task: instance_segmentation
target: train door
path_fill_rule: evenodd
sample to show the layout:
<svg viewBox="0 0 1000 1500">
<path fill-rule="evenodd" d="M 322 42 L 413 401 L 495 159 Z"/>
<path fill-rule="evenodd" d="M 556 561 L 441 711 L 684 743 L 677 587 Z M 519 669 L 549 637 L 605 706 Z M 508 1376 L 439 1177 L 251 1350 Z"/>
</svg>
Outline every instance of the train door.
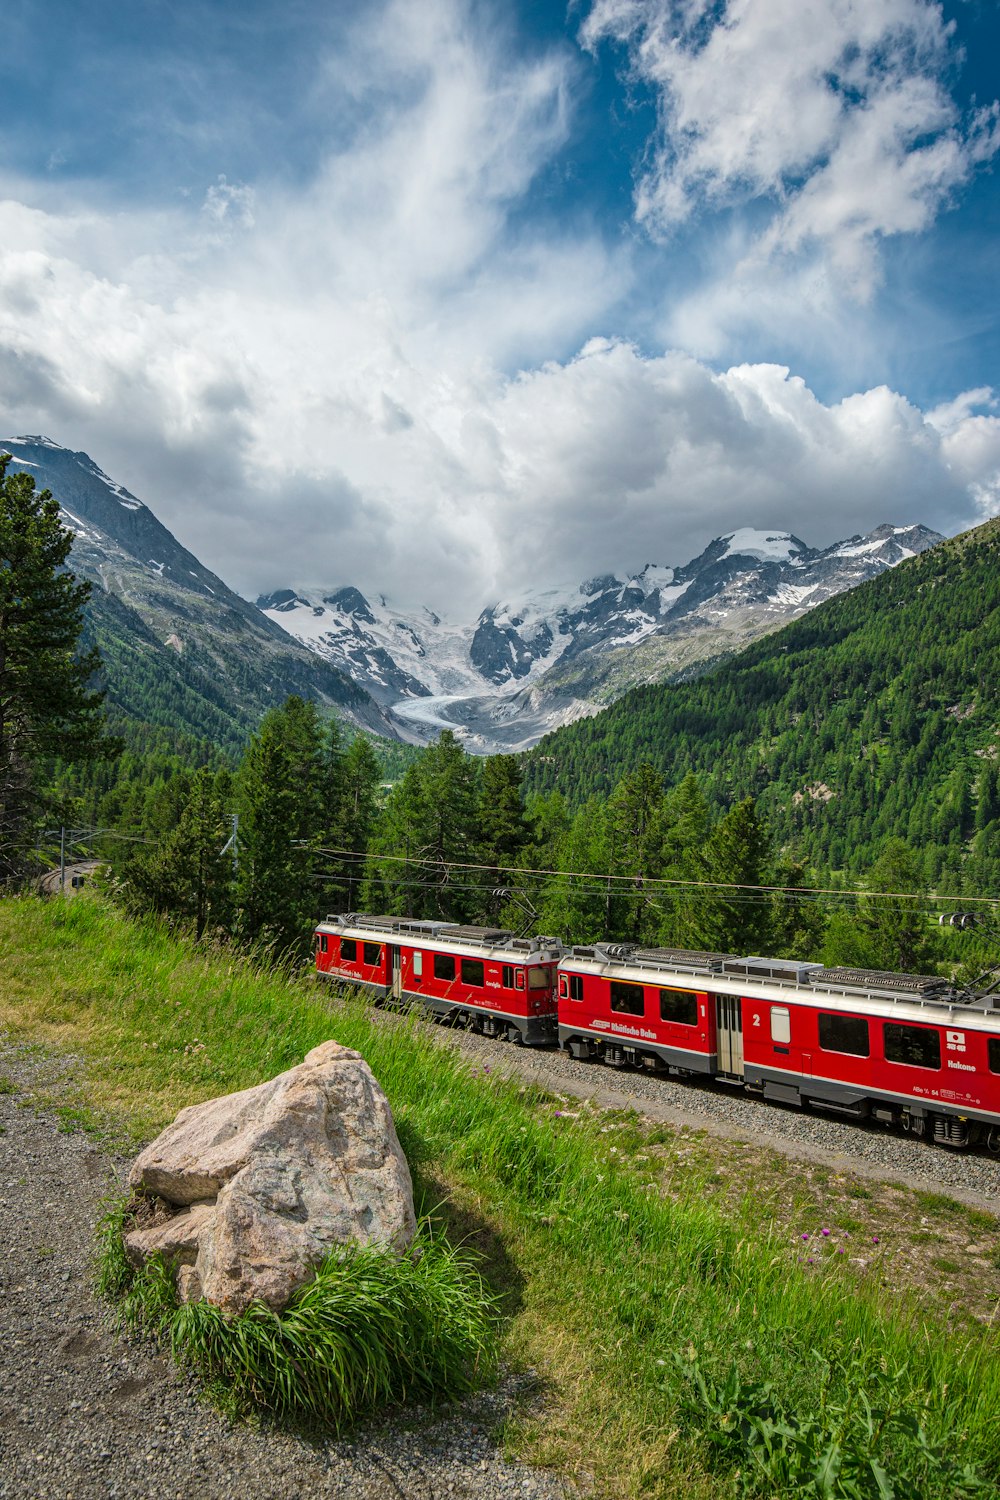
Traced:
<svg viewBox="0 0 1000 1500">
<path fill-rule="evenodd" d="M 402 999 L 402 976 L 401 953 L 399 945 L 389 945 L 389 951 L 390 973 L 391 977 L 390 990 L 391 997 L 398 1001 Z"/>
<path fill-rule="evenodd" d="M 717 995 L 715 999 L 718 1071 L 741 1078 L 744 1073 L 742 1022 L 742 1002 L 739 996 Z"/>
</svg>

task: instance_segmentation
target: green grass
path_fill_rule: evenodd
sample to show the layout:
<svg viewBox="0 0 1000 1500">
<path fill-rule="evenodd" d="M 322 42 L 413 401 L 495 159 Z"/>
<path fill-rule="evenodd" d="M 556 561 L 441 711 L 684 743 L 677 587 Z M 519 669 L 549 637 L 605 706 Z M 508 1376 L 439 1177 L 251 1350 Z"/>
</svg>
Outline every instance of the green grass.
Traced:
<svg viewBox="0 0 1000 1500">
<path fill-rule="evenodd" d="M 109 1208 L 100 1228 L 99 1290 L 119 1305 L 126 1328 L 151 1332 L 170 1347 L 176 1361 L 200 1374 L 224 1408 L 239 1416 L 264 1413 L 279 1421 L 340 1432 L 377 1407 L 410 1399 L 437 1400 L 459 1397 L 494 1378 L 498 1351 L 497 1301 L 483 1285 L 472 1256 L 454 1249 L 424 1221 L 408 1254 L 402 1257 L 378 1248 L 352 1248 L 328 1257 L 307 1286 L 278 1314 L 258 1302 L 232 1320 L 206 1301 L 178 1306 L 173 1272 L 158 1256 L 136 1272 L 124 1257 L 121 1240 L 129 1202 L 123 1198 Z"/>
<path fill-rule="evenodd" d="M 86 1059 L 79 1106 L 117 1116 L 134 1138 L 149 1138 L 185 1104 L 253 1084 L 301 1060 L 308 1049 L 330 1036 L 361 1051 L 386 1090 L 414 1176 L 419 1212 L 431 1215 L 436 1233 L 467 1241 L 482 1255 L 481 1271 L 505 1312 L 505 1360 L 537 1372 L 542 1403 L 511 1420 L 505 1442 L 521 1456 L 594 1475 L 601 1493 L 623 1496 L 727 1496 L 746 1491 L 746 1454 L 716 1441 L 719 1416 L 693 1398 L 687 1366 L 696 1364 L 710 1390 L 767 1390 L 771 1410 L 821 1457 L 832 1429 L 814 1420 L 819 1409 L 859 1411 L 874 1391 L 895 1410 L 920 1413 L 918 1425 L 876 1424 L 868 1456 L 908 1494 L 935 1497 L 958 1493 L 931 1475 L 920 1492 L 905 1489 L 922 1445 L 935 1452 L 953 1442 L 994 1488 L 1000 1472 L 998 1337 L 991 1327 L 955 1334 L 918 1302 L 893 1296 L 877 1252 L 865 1271 L 851 1270 L 833 1251 L 794 1249 L 775 1230 L 752 1181 L 737 1199 L 717 1204 L 711 1197 L 712 1160 L 694 1151 L 665 1194 L 656 1154 L 688 1152 L 691 1135 L 647 1130 L 635 1116 L 599 1114 L 467 1067 L 424 1028 L 374 1015 L 361 1003 L 336 1004 L 329 992 L 297 979 L 260 973 L 227 954 L 202 953 L 152 925 L 134 924 L 93 899 L 46 906 L 32 900 L 0 901 L 0 1017 L 17 1039 L 70 1049 Z M 777 1473 L 755 1491 L 771 1495 L 802 1493 Z M 823 1494 L 848 1498 L 849 1465 Z"/>
<path fill-rule="evenodd" d="M 914 1194 L 918 1205 L 929 1215 L 952 1222 L 960 1221 L 971 1228 L 995 1233 L 997 1228 L 997 1219 L 993 1214 L 936 1192 L 919 1190 Z"/>
</svg>

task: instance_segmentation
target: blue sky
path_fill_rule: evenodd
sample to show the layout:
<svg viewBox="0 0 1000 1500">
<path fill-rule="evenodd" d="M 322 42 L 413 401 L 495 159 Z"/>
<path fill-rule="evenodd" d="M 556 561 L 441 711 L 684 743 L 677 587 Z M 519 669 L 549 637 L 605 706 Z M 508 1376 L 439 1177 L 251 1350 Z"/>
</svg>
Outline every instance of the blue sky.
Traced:
<svg viewBox="0 0 1000 1500">
<path fill-rule="evenodd" d="M 468 610 L 541 581 L 685 560 L 712 536 L 742 525 L 791 528 L 818 545 L 887 519 L 958 529 L 1000 505 L 997 285 L 1000 10 L 979 0 L 579 0 L 569 8 L 544 0 L 390 0 L 386 3 L 77 3 L 10 0 L 5 17 L 6 86 L 0 104 L 0 409 L 7 432 L 39 431 L 88 453 L 148 502 L 188 545 L 243 591 L 352 582 L 400 601 Z"/>
</svg>

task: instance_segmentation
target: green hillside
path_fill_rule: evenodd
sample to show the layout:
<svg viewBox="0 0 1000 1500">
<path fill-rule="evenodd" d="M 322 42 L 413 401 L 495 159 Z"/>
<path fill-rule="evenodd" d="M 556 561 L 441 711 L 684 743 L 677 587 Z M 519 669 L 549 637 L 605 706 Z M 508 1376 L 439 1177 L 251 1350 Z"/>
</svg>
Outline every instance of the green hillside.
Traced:
<svg viewBox="0 0 1000 1500">
<path fill-rule="evenodd" d="M 525 759 L 528 790 L 560 790 L 574 807 L 591 794 L 608 794 L 623 774 L 648 760 L 673 784 L 693 770 L 719 804 L 752 795 L 782 843 L 820 869 L 860 871 L 870 864 L 886 836 L 902 836 L 922 858 L 927 879 L 936 884 L 995 885 L 1000 877 L 998 754 L 1000 743 L 1000 520 L 993 520 L 841 595 L 692 683 L 637 688 L 599 716 L 551 733 Z"/>
</svg>

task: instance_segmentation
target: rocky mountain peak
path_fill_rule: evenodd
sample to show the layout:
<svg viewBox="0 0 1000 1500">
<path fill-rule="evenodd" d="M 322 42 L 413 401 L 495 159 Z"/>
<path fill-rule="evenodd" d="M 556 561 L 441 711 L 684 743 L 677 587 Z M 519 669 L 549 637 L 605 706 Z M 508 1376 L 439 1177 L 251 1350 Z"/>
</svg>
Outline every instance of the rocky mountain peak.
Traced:
<svg viewBox="0 0 1000 1500">
<path fill-rule="evenodd" d="M 470 623 L 448 623 L 426 608 L 408 616 L 392 610 L 383 596 L 371 607 L 357 589 L 340 589 L 317 608 L 296 594 L 294 607 L 276 606 L 271 616 L 353 676 L 407 724 L 425 732 L 449 725 L 464 731 L 470 746 L 487 750 L 526 746 L 554 725 L 594 711 L 633 684 L 686 674 L 792 619 L 818 603 L 941 540 L 927 528 L 886 525 L 819 551 L 788 531 L 740 528 L 710 542 L 698 557 L 677 568 L 650 562 L 624 578 L 605 572 L 577 584 L 553 585 L 485 606 Z"/>
</svg>

